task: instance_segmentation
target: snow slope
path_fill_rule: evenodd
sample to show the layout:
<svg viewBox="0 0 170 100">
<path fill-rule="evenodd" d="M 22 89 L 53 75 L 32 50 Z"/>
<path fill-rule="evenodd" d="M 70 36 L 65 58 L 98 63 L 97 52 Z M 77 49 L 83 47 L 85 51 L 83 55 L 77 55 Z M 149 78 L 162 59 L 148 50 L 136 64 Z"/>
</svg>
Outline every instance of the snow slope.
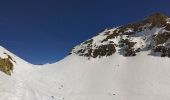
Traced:
<svg viewBox="0 0 170 100">
<path fill-rule="evenodd" d="M 127 58 L 115 53 L 113 56 L 101 59 L 93 59 L 89 60 L 73 55 L 67 57 L 63 60 L 58 63 L 44 66 L 36 72 L 42 74 L 35 78 L 39 83 L 35 86 L 43 90 L 41 91 L 46 91 L 48 95 L 52 95 L 56 98 L 67 100 L 170 100 L 169 92 L 170 94 L 170 75 L 169 71 L 170 71 L 169 65 L 170 65 L 170 58 L 165 58 L 150 56 L 149 57 L 148 52 L 139 53 L 139 56 L 131 57 Z"/>
<path fill-rule="evenodd" d="M 107 57 L 100 59 L 95 59 L 87 60 L 86 58 L 75 55 L 71 55 L 59 62 L 54 64 L 49 64 L 42 66 L 36 66 L 32 71 L 19 72 L 10 76 L 0 73 L 0 100 L 170 100 L 169 92 L 170 94 L 170 75 L 169 71 L 170 59 L 168 58 L 156 57 L 148 55 L 150 52 L 141 52 L 138 56 L 132 57 L 125 57 L 121 55 L 117 54 Z M 28 68 L 28 65 L 23 66 Z"/>
<path fill-rule="evenodd" d="M 5 58 L 9 57 L 6 55 L 10 55 L 13 60 L 12 63 L 14 64 L 14 68 L 13 72 L 11 76 L 9 76 L 0 71 L 0 100 L 51 100 L 51 99 L 40 91 L 33 88 L 31 87 L 35 84 L 32 84 L 34 83 L 28 84 L 35 78 L 30 74 L 34 72 L 35 68 L 33 67 L 34 65 L 28 63 L 23 60 L 15 55 L 4 48 L 2 47 L 0 47 L 0 58 Z"/>
</svg>

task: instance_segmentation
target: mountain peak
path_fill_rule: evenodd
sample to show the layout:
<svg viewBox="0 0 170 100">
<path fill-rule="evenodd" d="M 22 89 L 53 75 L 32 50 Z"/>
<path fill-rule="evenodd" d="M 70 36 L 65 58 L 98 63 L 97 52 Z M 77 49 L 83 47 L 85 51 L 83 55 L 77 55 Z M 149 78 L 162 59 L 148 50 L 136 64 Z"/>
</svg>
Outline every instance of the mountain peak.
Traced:
<svg viewBox="0 0 170 100">
<path fill-rule="evenodd" d="M 148 19 L 167 19 L 169 17 L 164 14 L 160 13 L 153 13 L 155 14 L 150 14 L 152 15 L 148 16 Z"/>
<path fill-rule="evenodd" d="M 152 23 L 153 27 L 154 26 L 156 25 L 162 27 L 160 26 L 165 26 L 168 18 L 167 16 L 161 13 L 157 13 L 153 14 L 149 16 L 148 17 L 146 20 L 151 23 Z"/>
<path fill-rule="evenodd" d="M 134 23 L 106 30 L 100 33 L 96 36 L 88 40 L 73 48 L 73 49 L 70 54 L 75 54 L 80 56 L 84 56 L 89 58 L 93 58 L 106 56 L 110 56 L 115 53 L 118 53 L 124 56 L 136 56 L 138 52 L 145 51 L 151 51 L 151 55 L 158 56 L 166 56 L 170 57 L 170 22 L 169 18 L 165 15 L 160 13 L 156 13 L 151 15 L 144 20 Z"/>
</svg>

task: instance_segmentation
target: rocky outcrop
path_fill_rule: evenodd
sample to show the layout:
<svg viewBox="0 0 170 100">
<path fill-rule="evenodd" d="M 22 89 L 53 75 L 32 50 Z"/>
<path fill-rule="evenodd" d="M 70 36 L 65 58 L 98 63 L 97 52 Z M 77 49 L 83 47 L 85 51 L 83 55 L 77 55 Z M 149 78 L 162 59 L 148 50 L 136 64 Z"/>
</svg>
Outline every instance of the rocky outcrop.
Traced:
<svg viewBox="0 0 170 100">
<path fill-rule="evenodd" d="M 0 71 L 1 71 L 8 75 L 12 75 L 11 74 L 13 70 L 13 63 L 11 62 L 9 58 L 3 58 L 5 59 L 0 59 Z"/>
<path fill-rule="evenodd" d="M 105 56 L 110 56 L 116 52 L 127 57 L 128 56 L 136 56 L 138 52 L 149 50 L 150 50 L 156 53 L 158 52 L 163 54 L 160 56 L 164 57 L 166 56 L 170 57 L 170 20 L 167 16 L 160 13 L 156 13 L 149 16 L 145 19 L 141 21 L 134 23 L 126 25 L 111 29 L 103 31 L 98 35 L 73 48 L 73 49 L 70 54 L 76 54 L 80 56 L 84 56 L 89 58 L 93 58 Z M 154 55 L 154 53 L 151 54 Z"/>
</svg>

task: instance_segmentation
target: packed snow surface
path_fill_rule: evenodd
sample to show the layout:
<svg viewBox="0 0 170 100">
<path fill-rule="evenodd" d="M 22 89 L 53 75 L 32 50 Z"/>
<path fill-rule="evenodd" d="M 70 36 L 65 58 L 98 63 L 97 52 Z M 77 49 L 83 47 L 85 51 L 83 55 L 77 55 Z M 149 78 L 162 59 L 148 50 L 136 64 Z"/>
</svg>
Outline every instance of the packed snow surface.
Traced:
<svg viewBox="0 0 170 100">
<path fill-rule="evenodd" d="M 52 64 L 47 64 L 42 66 L 38 66 L 30 64 L 22 60 L 11 53 L 4 49 L 0 51 L 6 52 L 11 55 L 16 62 L 15 69 L 11 77 L 1 72 L 0 73 L 0 100 L 169 100 L 170 98 L 170 66 L 170 59 L 168 58 L 156 57 L 148 55 L 150 52 L 140 52 L 138 56 L 132 57 L 125 57 L 120 55 L 116 53 L 109 57 L 98 58 L 89 60 L 83 57 L 75 55 L 71 55 L 60 61 L 56 63 Z"/>
</svg>

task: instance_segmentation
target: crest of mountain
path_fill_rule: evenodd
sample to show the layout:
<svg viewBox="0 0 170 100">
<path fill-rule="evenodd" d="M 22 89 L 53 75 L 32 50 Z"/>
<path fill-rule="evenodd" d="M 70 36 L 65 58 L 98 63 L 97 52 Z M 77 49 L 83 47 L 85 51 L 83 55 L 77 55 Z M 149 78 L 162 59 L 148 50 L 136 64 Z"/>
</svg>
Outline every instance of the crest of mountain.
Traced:
<svg viewBox="0 0 170 100">
<path fill-rule="evenodd" d="M 134 23 L 125 25 L 110 29 L 107 29 L 96 36 L 88 40 L 73 48 L 70 54 L 75 54 L 81 56 L 88 57 L 89 59 L 92 58 L 114 55 L 112 54 L 116 53 L 116 52 L 124 56 L 136 56 L 139 52 L 143 51 L 147 51 L 150 50 L 151 54 L 149 55 L 165 57 L 166 56 L 170 57 L 170 20 L 167 16 L 160 13 L 156 13 L 149 16 L 145 19 L 141 21 Z"/>
</svg>

